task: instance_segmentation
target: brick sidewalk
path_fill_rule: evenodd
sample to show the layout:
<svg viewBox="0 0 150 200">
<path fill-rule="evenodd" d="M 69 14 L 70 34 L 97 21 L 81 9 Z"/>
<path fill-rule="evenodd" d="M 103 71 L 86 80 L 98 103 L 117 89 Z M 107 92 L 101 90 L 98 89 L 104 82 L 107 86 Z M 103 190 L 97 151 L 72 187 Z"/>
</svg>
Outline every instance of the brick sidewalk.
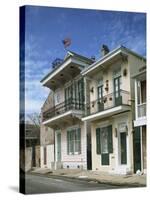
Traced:
<svg viewBox="0 0 150 200">
<path fill-rule="evenodd" d="M 140 176 L 135 174 L 131 175 L 113 175 L 106 173 L 98 171 L 93 171 L 74 169 L 61 169 L 52 171 L 47 169 L 35 169 L 37 170 L 33 170 L 32 173 L 45 174 L 46 176 L 53 175 L 69 177 L 71 178 L 84 179 L 88 181 L 95 181 L 101 183 L 105 183 L 115 185 L 121 185 L 143 187 L 141 186 L 146 186 L 146 175 L 142 175 Z"/>
</svg>

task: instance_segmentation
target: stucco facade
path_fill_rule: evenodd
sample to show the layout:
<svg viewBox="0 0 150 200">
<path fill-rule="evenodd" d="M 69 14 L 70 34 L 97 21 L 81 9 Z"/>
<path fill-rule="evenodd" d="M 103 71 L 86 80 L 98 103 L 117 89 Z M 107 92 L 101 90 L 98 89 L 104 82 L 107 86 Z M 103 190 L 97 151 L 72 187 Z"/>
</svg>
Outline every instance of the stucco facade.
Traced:
<svg viewBox="0 0 150 200">
<path fill-rule="evenodd" d="M 55 139 L 56 143 L 55 150 L 56 154 L 54 155 L 56 156 L 55 159 L 59 162 L 57 154 L 57 133 L 61 132 L 61 167 L 64 168 L 71 168 L 76 169 L 78 168 L 83 169 L 87 169 L 87 160 L 86 155 L 87 157 L 86 146 L 86 136 L 85 125 L 84 123 L 79 121 L 78 123 L 71 126 L 66 126 L 59 130 L 55 131 Z M 71 128 L 81 128 L 81 151 L 80 153 L 70 154 L 67 151 L 67 130 Z"/>
<path fill-rule="evenodd" d="M 45 168 L 54 169 L 54 131 L 50 127 L 46 126 L 41 123 L 40 132 L 40 150 L 41 164 L 41 168 Z M 50 92 L 41 110 L 41 114 L 45 111 L 52 107 L 53 107 L 54 103 L 53 97 L 53 93 L 51 92 Z"/>
<path fill-rule="evenodd" d="M 87 99 L 86 113 L 82 120 L 91 123 L 92 153 L 92 170 L 98 170 L 118 174 L 129 174 L 135 172 L 134 161 L 134 143 L 133 139 L 134 129 L 133 122 L 135 118 L 135 101 L 134 86 L 134 82 L 132 78 L 133 74 L 137 73 L 138 71 L 145 62 L 145 59 L 141 57 L 135 53 L 121 46 L 120 50 L 121 50 L 119 55 L 119 49 L 106 55 L 83 72 L 83 74 L 88 81 L 88 85 L 87 92 L 90 94 Z M 109 148 L 105 147 L 110 144 L 102 135 L 105 129 L 105 135 L 108 134 L 106 130 L 111 125 L 112 149 L 109 153 Z M 101 134 L 100 145 L 101 153 L 97 152 L 97 137 L 97 129 Z M 120 98 L 119 102 L 116 101 L 116 93 Z M 106 146 L 102 145 L 104 141 L 106 144 Z M 116 80 L 118 81 L 116 86 Z"/>
</svg>

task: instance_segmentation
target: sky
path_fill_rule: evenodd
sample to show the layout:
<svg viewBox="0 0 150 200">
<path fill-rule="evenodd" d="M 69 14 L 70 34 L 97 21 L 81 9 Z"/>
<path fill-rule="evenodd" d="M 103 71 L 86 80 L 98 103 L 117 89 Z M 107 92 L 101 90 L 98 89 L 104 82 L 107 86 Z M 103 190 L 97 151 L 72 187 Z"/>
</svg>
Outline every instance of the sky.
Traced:
<svg viewBox="0 0 150 200">
<path fill-rule="evenodd" d="M 25 19 L 26 17 L 25 28 L 25 110 L 26 114 L 39 113 L 42 106 L 47 97 L 50 90 L 41 85 L 40 81 L 51 69 L 51 63 L 57 58 L 63 59 L 66 53 L 63 45 L 62 40 L 67 37 L 71 38 L 71 44 L 67 49 L 88 57 L 95 56 L 97 61 L 100 57 L 100 49 L 102 44 L 106 44 L 111 51 L 120 45 L 122 45 L 146 57 L 146 15 L 143 13 L 123 12 L 113 11 L 91 10 L 83 9 L 75 9 L 33 6 L 26 6 Z"/>
</svg>

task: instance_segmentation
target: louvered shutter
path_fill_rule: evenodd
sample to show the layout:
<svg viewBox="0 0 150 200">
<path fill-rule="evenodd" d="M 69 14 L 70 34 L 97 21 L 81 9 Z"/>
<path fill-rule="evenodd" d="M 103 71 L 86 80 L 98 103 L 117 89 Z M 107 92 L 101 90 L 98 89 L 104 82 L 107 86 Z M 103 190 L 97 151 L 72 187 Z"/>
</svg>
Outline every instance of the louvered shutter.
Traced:
<svg viewBox="0 0 150 200">
<path fill-rule="evenodd" d="M 112 132 L 112 125 L 108 126 L 108 151 L 109 153 L 113 153 L 113 145 Z"/>
<path fill-rule="evenodd" d="M 101 154 L 101 150 L 100 137 L 100 128 L 97 128 L 96 131 L 96 150 L 97 154 Z"/>
</svg>

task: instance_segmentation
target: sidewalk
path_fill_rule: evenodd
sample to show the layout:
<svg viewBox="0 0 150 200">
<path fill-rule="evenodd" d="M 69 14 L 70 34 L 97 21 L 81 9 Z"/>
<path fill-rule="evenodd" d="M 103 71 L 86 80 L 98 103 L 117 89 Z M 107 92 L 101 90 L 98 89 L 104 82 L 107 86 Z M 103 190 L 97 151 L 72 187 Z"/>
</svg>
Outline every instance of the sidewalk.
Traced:
<svg viewBox="0 0 150 200">
<path fill-rule="evenodd" d="M 37 174 L 41 174 L 47 176 L 47 177 L 55 175 L 56 176 L 61 176 L 73 178 L 82 179 L 89 181 L 92 181 L 100 183 L 105 183 L 113 185 L 124 186 L 130 186 L 141 187 L 146 186 L 146 175 L 142 175 L 140 176 L 135 174 L 131 175 L 113 175 L 106 173 L 98 171 L 94 171 L 75 169 L 61 169 L 52 171 L 47 169 L 39 169 L 41 168 L 31 171 L 31 173 Z"/>
</svg>

